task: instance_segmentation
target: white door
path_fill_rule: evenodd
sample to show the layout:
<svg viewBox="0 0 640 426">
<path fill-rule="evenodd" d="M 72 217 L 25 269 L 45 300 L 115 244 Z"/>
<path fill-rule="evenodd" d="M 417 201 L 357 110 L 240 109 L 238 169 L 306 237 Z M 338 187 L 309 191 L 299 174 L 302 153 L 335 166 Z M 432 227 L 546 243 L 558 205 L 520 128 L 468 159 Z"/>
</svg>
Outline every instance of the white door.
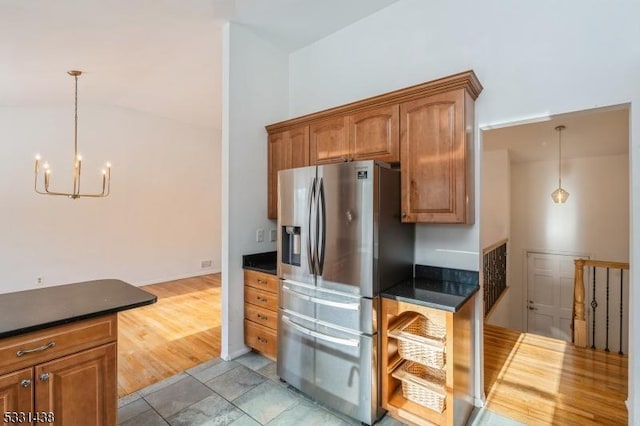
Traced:
<svg viewBox="0 0 640 426">
<path fill-rule="evenodd" d="M 569 341 L 573 339 L 571 331 L 574 279 L 574 261 L 577 257 L 564 255 L 548 254 L 529 252 L 527 256 L 527 324 L 527 332 Z"/>
</svg>

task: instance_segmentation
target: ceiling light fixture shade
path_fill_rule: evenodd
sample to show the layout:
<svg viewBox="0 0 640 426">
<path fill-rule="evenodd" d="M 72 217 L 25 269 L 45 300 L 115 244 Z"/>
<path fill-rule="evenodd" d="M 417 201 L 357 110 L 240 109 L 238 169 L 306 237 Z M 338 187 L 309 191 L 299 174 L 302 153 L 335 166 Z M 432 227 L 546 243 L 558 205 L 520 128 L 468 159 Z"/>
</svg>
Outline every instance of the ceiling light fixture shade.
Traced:
<svg viewBox="0 0 640 426">
<path fill-rule="evenodd" d="M 50 190 L 51 170 L 49 163 L 45 161 L 43 165 L 44 185 L 42 190 L 38 188 L 38 178 L 40 166 L 40 156 L 36 154 L 35 161 L 35 174 L 34 189 L 39 194 L 65 196 L 74 199 L 85 197 L 89 197 L 98 198 L 107 197 L 110 193 L 111 164 L 107 162 L 104 169 L 102 169 L 102 191 L 99 193 L 80 193 L 80 184 L 82 160 L 82 156 L 78 154 L 77 128 L 78 122 L 78 78 L 83 72 L 76 70 L 66 72 L 75 79 L 75 103 L 74 126 L 73 188 L 73 192 L 56 192 Z"/>
<path fill-rule="evenodd" d="M 565 203 L 570 195 L 567 191 L 562 188 L 561 181 L 561 164 L 562 160 L 561 141 L 561 132 L 567 128 L 563 125 L 560 125 L 554 128 L 558 133 L 558 187 L 551 195 L 553 202 L 557 204 Z"/>
</svg>

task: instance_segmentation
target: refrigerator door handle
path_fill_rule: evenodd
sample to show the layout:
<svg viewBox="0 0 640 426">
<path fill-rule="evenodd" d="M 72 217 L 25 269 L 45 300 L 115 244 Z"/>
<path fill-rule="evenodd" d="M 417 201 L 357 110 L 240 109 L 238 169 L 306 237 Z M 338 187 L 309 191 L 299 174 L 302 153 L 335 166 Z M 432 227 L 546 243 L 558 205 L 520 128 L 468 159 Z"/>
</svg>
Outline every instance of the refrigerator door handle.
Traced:
<svg viewBox="0 0 640 426">
<path fill-rule="evenodd" d="M 282 315 L 281 319 L 288 325 L 300 332 L 311 337 L 337 344 L 353 347 L 359 347 L 361 343 L 357 340 L 351 339 L 344 339 L 326 335 L 325 334 L 310 330 L 295 323 L 290 320 L 288 316 Z"/>
<path fill-rule="evenodd" d="M 308 209 L 308 227 L 307 250 L 307 257 L 309 269 L 309 273 L 314 275 L 316 274 L 315 263 L 315 253 L 312 247 L 312 237 L 314 234 L 312 233 L 313 225 L 312 220 L 315 201 L 316 195 L 316 179 L 314 176 L 311 186 Z"/>
<path fill-rule="evenodd" d="M 317 237 L 318 238 L 317 245 L 318 271 L 318 275 L 322 275 L 324 264 L 325 255 L 326 235 L 326 210 L 324 189 L 323 178 L 320 178 L 318 196 L 319 199 L 318 208 L 320 218 L 319 222 L 320 230 Z"/>
<path fill-rule="evenodd" d="M 282 287 L 283 290 L 292 294 L 301 299 L 314 303 L 347 310 L 360 310 L 360 303 L 345 303 L 332 301 L 324 299 L 318 298 L 300 293 L 283 284 Z"/>
</svg>

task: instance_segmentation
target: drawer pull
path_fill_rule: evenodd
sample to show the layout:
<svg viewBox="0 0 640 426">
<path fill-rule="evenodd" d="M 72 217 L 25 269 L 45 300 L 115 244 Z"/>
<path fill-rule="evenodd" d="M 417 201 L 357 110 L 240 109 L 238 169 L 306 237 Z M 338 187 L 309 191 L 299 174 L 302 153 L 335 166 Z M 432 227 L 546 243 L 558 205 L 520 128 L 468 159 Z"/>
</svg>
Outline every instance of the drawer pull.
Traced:
<svg viewBox="0 0 640 426">
<path fill-rule="evenodd" d="M 49 373 L 43 373 L 39 376 L 39 380 L 43 382 L 45 382 L 49 380 Z"/>
<path fill-rule="evenodd" d="M 27 379 L 23 379 L 20 383 L 20 385 L 24 388 L 28 388 L 31 384 L 31 380 Z"/>
<path fill-rule="evenodd" d="M 39 352 L 46 350 L 55 346 L 55 341 L 51 341 L 51 342 L 37 348 L 26 350 L 19 350 L 15 353 L 17 357 L 22 357 L 22 356 L 30 353 Z"/>
<path fill-rule="evenodd" d="M 267 316 L 259 313 L 257 313 L 257 317 L 261 320 L 262 320 L 266 321 L 268 318 Z"/>
<path fill-rule="evenodd" d="M 262 279 L 257 279 L 257 281 L 259 284 L 266 285 L 267 283 L 267 281 Z"/>
<path fill-rule="evenodd" d="M 258 336 L 257 339 L 260 344 L 266 344 L 268 343 L 267 339 L 265 339 L 261 337 Z"/>
<path fill-rule="evenodd" d="M 260 296 L 256 296 L 257 300 L 261 302 L 266 302 L 264 303 L 268 302 L 268 299 L 264 297 Z"/>
</svg>

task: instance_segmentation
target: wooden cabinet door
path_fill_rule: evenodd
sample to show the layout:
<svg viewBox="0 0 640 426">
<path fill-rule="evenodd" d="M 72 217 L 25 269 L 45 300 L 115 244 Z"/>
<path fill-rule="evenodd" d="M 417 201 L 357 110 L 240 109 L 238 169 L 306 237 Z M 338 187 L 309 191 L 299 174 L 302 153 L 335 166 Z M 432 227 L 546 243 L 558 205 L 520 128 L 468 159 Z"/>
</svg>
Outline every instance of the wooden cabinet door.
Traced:
<svg viewBox="0 0 640 426">
<path fill-rule="evenodd" d="M 268 142 L 268 219 L 277 219 L 277 177 L 278 171 L 292 168 L 301 167 L 309 165 L 309 126 L 300 126 L 302 127 L 276 133 L 269 135 Z"/>
<path fill-rule="evenodd" d="M 318 122 L 310 126 L 310 165 L 341 162 L 349 160 L 349 116 L 340 116 Z"/>
<path fill-rule="evenodd" d="M 36 410 L 55 413 L 55 426 L 81 426 L 85 425 L 108 426 L 114 426 L 117 422 L 117 404 L 116 343 L 114 342 L 35 366 L 36 396 Z"/>
<path fill-rule="evenodd" d="M 19 423 L 20 418 L 11 418 L 11 420 L 16 420 L 8 423 L 3 422 L 6 414 L 12 415 L 12 413 L 25 413 L 26 415 L 33 412 L 33 368 L 28 368 L 14 372 L 0 376 L 0 408 L 3 416 L 0 421 L 1 425 L 9 425 Z M 25 424 L 26 422 L 20 422 Z"/>
<path fill-rule="evenodd" d="M 396 163 L 400 161 L 399 138 L 399 105 L 391 105 L 376 108 L 353 114 L 349 118 L 350 156 L 350 160 L 366 160 L 373 159 L 383 161 L 390 163 Z"/>
<path fill-rule="evenodd" d="M 469 209 L 471 203 L 467 191 L 474 189 L 467 183 L 468 174 L 467 167 L 472 165 L 467 152 L 471 147 L 466 147 L 465 122 L 465 112 L 472 115 L 473 111 L 465 111 L 466 96 L 464 89 L 460 89 L 419 99 L 401 104 L 400 108 L 401 122 L 401 132 L 402 222 L 455 223 L 469 223 L 474 219 Z"/>
</svg>

